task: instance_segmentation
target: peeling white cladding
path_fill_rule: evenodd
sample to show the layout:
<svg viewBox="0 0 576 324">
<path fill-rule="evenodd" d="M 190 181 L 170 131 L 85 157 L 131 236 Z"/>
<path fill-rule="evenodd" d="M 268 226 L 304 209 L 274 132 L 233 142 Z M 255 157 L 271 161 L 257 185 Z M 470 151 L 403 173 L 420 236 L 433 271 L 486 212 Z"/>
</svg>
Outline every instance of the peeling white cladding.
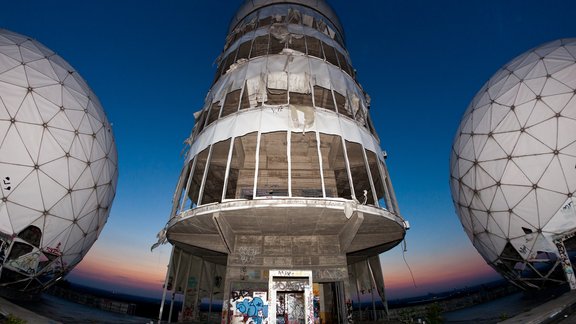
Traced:
<svg viewBox="0 0 576 324">
<path fill-rule="evenodd" d="M 36 41 L 12 32 L 0 29 L 0 189 L 2 199 L 0 203 L 0 259 L 2 263 L 0 285 L 27 291 L 33 291 L 41 289 L 69 271 L 82 259 L 97 238 L 107 220 L 114 195 L 117 179 L 117 155 L 111 127 L 97 98 L 77 72 L 59 56 Z"/>
<path fill-rule="evenodd" d="M 576 184 L 576 39 L 564 39 L 548 43 L 524 53 L 503 67 L 488 81 L 471 102 L 463 117 L 453 145 L 450 165 L 452 194 L 456 209 L 465 231 L 485 260 L 505 276 L 525 286 L 545 285 L 548 280 L 565 280 L 558 266 L 553 272 L 559 254 L 552 240 L 576 231 L 576 215 L 573 203 Z M 564 242 L 572 258 L 576 251 L 574 238 Z"/>
<path fill-rule="evenodd" d="M 279 13 L 284 13 L 288 12 L 288 17 L 300 17 L 303 23 L 309 26 L 313 26 L 314 19 L 321 20 L 327 27 L 332 29 L 333 33 L 336 31 L 343 35 L 343 29 L 337 15 L 325 1 L 321 0 L 291 0 L 289 5 L 282 0 L 248 0 L 242 5 L 230 22 L 229 34 L 235 34 L 243 27 L 247 25 L 254 24 L 257 20 L 275 16 Z M 313 10 L 310 8 L 316 8 L 318 11 Z M 321 11 L 323 15 L 317 13 Z"/>
<path fill-rule="evenodd" d="M 333 198 L 353 199 L 397 213 L 397 208 L 378 139 L 369 117 L 369 99 L 354 78 L 348 53 L 343 45 L 339 27 L 335 30 L 325 17 L 308 7 L 295 3 L 260 6 L 260 2 L 247 1 L 247 6 L 254 2 L 257 9 L 234 27 L 219 61 L 219 66 L 215 82 L 208 94 L 203 109 L 195 114 L 196 122 L 189 144 L 188 161 L 183 171 L 176 193 L 174 214 L 199 205 L 226 200 L 267 196 Z"/>
</svg>

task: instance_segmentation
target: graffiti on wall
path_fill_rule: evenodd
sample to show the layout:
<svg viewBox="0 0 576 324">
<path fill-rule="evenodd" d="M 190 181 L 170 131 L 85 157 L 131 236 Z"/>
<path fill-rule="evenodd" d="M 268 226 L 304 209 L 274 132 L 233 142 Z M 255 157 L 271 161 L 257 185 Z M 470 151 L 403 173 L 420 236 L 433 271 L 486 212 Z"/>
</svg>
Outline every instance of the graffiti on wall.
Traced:
<svg viewBox="0 0 576 324">
<path fill-rule="evenodd" d="M 40 252 L 34 250 L 33 252 L 25 254 L 15 259 L 10 259 L 7 263 L 9 266 L 30 274 L 34 273 L 38 264 L 40 257 Z"/>
<path fill-rule="evenodd" d="M 2 179 L 2 188 L 7 191 L 10 191 L 12 188 L 11 184 L 10 177 L 7 176 Z"/>
<path fill-rule="evenodd" d="M 254 292 L 251 297 L 247 291 L 241 290 L 243 291 L 232 291 L 230 302 L 230 311 L 232 315 L 231 323 L 238 324 L 242 323 L 249 324 L 253 323 L 256 324 L 264 324 L 268 323 L 268 306 L 266 300 L 266 292 Z"/>
</svg>

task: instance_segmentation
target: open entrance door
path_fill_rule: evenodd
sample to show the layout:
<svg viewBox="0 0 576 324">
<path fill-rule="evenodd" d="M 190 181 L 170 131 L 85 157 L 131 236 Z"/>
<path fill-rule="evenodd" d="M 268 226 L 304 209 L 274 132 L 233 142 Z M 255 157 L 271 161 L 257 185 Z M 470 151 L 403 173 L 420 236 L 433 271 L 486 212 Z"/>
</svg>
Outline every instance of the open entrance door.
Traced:
<svg viewBox="0 0 576 324">
<path fill-rule="evenodd" d="M 271 305 L 276 305 L 269 309 L 269 319 L 270 323 L 287 324 L 314 324 L 313 294 L 312 289 L 312 271 L 306 270 L 271 270 L 269 277 L 269 292 Z"/>
<path fill-rule="evenodd" d="M 276 311 L 276 324 L 298 324 L 305 323 L 305 301 L 303 292 L 285 292 L 281 291 L 277 292 Z"/>
<path fill-rule="evenodd" d="M 315 323 L 330 324 L 334 324 L 343 323 L 343 298 L 339 295 L 342 291 L 342 282 L 324 282 L 322 283 L 314 283 L 314 307 Z"/>
</svg>

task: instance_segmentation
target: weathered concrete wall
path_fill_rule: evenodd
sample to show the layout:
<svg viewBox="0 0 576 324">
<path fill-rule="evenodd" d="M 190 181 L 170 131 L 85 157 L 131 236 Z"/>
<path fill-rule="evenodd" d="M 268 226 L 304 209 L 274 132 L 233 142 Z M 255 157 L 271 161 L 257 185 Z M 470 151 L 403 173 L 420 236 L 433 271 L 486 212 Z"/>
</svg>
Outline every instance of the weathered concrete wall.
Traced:
<svg viewBox="0 0 576 324">
<path fill-rule="evenodd" d="M 336 235 L 316 236 L 271 236 L 237 235 L 235 241 L 235 251 L 228 256 L 228 273 L 227 280 L 260 280 L 265 281 L 267 277 L 266 271 L 272 269 L 306 269 L 313 270 L 313 277 L 315 282 L 343 280 L 348 278 L 345 254 L 341 253 L 339 240 Z"/>
</svg>

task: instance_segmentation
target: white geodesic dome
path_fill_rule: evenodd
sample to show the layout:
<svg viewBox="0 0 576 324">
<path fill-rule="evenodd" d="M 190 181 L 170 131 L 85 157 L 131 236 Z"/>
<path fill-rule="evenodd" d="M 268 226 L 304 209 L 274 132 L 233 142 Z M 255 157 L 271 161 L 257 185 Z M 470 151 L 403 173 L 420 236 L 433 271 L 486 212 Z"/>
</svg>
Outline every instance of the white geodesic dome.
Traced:
<svg viewBox="0 0 576 324">
<path fill-rule="evenodd" d="M 72 269 L 84 256 L 97 238 L 107 220 L 115 193 L 117 178 L 117 154 L 111 127 L 97 98 L 77 72 L 59 56 L 36 41 L 12 32 L 0 29 L 0 267 L 0 286 L 23 291 L 39 291 Z"/>
<path fill-rule="evenodd" d="M 524 53 L 500 69 L 483 87 L 474 98 L 464 114 L 453 144 L 450 165 L 452 197 L 459 217 L 466 232 L 476 248 L 486 261 L 507 278 L 524 287 L 541 287 L 552 282 L 562 282 L 566 280 L 559 263 L 559 251 L 553 240 L 563 241 L 571 259 L 576 253 L 576 243 L 571 236 L 576 230 L 576 216 L 573 197 L 576 188 L 576 39 L 563 39 L 548 43 Z"/>
</svg>

